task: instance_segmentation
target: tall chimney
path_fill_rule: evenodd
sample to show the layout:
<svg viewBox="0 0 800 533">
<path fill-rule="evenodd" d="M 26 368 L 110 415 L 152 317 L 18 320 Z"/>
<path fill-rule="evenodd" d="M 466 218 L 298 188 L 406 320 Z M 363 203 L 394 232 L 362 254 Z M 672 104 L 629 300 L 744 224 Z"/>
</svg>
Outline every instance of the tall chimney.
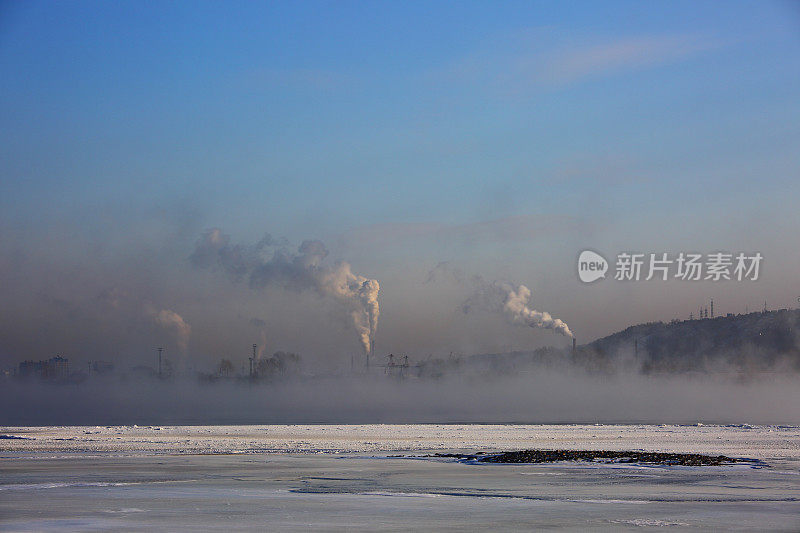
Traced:
<svg viewBox="0 0 800 533">
<path fill-rule="evenodd" d="M 572 352 L 574 356 L 576 353 L 576 339 L 577 338 L 573 337 L 572 342 Z"/>
</svg>

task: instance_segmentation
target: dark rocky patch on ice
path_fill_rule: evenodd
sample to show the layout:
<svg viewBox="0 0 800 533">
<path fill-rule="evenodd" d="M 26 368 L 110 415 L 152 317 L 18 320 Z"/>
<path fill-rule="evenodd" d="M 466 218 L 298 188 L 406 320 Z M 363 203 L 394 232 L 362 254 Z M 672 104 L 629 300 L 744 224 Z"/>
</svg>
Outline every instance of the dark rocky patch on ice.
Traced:
<svg viewBox="0 0 800 533">
<path fill-rule="evenodd" d="M 469 461 L 476 461 L 486 463 L 545 463 L 567 461 L 576 461 L 610 463 L 634 463 L 664 465 L 695 466 L 716 466 L 747 461 L 722 455 L 716 456 L 688 453 L 594 450 L 524 450 L 504 452 L 495 454 L 468 454 L 438 453 L 429 457 L 454 458 Z"/>
</svg>

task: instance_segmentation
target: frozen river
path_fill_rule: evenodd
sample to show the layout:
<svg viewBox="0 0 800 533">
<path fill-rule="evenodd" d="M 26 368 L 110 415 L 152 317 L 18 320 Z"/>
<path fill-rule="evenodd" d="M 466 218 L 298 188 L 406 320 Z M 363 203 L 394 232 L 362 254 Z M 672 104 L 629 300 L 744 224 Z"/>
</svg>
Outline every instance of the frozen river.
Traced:
<svg viewBox="0 0 800 533">
<path fill-rule="evenodd" d="M 680 529 L 797 531 L 800 526 L 800 427 L 761 426 L 501 425 L 284 425 L 286 426 L 0 427 L 0 531 L 83 530 L 210 530 L 233 529 L 278 530 L 433 530 L 562 528 L 604 530 L 661 528 Z M 468 464 L 451 459 L 420 457 L 429 452 L 494 451 L 528 448 L 644 450 L 704 453 L 753 458 L 765 462 L 711 467 L 650 466 L 625 464 L 559 463 L 542 465 Z"/>
</svg>

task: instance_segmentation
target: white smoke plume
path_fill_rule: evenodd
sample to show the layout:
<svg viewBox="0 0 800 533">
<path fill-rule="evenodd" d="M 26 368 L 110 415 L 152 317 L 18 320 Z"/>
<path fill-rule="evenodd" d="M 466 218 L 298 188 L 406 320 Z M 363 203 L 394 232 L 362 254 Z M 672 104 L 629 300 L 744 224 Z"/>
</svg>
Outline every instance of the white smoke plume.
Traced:
<svg viewBox="0 0 800 533">
<path fill-rule="evenodd" d="M 149 307 L 148 312 L 153 318 L 158 325 L 168 330 L 172 330 L 176 337 L 176 342 L 182 354 L 185 355 L 188 347 L 189 339 L 191 335 L 191 326 L 177 313 L 171 310 L 157 310 Z"/>
<path fill-rule="evenodd" d="M 531 296 L 531 291 L 524 285 L 519 285 L 518 289 L 514 290 L 513 286 L 505 283 L 502 288 L 507 291 L 507 296 L 503 306 L 503 310 L 507 318 L 514 324 L 523 324 L 532 327 L 551 329 L 571 339 L 573 335 L 568 326 L 564 321 L 552 317 L 549 313 L 537 311 L 528 307 L 528 302 Z"/>
<path fill-rule="evenodd" d="M 365 354 L 369 354 L 378 323 L 379 313 L 378 295 L 380 287 L 378 281 L 353 273 L 349 264 L 343 261 L 331 266 L 323 264 L 329 252 L 322 242 L 313 240 L 303 241 L 296 251 L 290 250 L 285 241 L 278 241 L 267 235 L 254 245 L 231 244 L 229 236 L 222 233 L 220 229 L 211 229 L 200 238 L 190 259 L 195 266 L 225 271 L 236 282 L 246 280 L 253 289 L 274 285 L 297 291 L 312 290 L 339 303 L 350 316 Z"/>
<path fill-rule="evenodd" d="M 529 301 L 531 297 L 531 290 L 524 285 L 515 286 L 507 282 L 486 282 L 479 275 L 470 279 L 475 286 L 475 292 L 461 307 L 466 314 L 475 308 L 481 308 L 500 313 L 512 324 L 553 330 L 569 338 L 574 337 L 566 323 L 560 319 L 554 318 L 547 312 L 535 310 L 529 307 Z"/>
<path fill-rule="evenodd" d="M 343 262 L 338 264 L 332 269 L 320 273 L 318 280 L 318 289 L 322 294 L 329 295 L 352 308 L 350 312 L 353 323 L 365 354 L 370 353 L 371 345 L 377 325 L 379 314 L 378 292 L 380 287 L 377 280 L 367 278 L 353 273 L 349 264 Z"/>
</svg>

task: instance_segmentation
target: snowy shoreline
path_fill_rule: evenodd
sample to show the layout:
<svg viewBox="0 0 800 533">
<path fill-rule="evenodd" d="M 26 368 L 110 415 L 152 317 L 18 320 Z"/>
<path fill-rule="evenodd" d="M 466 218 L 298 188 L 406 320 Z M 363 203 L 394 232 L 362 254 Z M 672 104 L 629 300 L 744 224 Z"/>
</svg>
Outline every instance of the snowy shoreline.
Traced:
<svg viewBox="0 0 800 533">
<path fill-rule="evenodd" d="M 33 456 L 52 453 L 101 455 L 108 454 L 151 455 L 176 454 L 180 455 L 281 453 L 286 454 L 387 454 L 398 452 L 496 453 L 500 450 L 546 450 L 627 451 L 669 453 L 688 453 L 734 457 L 750 457 L 763 460 L 779 458 L 800 461 L 800 428 L 792 426 L 753 426 L 744 424 L 723 426 L 631 425 L 448 425 L 426 424 L 393 425 L 369 424 L 365 425 L 274 425 L 252 426 L 104 426 L 0 427 L 0 452 Z"/>
</svg>

